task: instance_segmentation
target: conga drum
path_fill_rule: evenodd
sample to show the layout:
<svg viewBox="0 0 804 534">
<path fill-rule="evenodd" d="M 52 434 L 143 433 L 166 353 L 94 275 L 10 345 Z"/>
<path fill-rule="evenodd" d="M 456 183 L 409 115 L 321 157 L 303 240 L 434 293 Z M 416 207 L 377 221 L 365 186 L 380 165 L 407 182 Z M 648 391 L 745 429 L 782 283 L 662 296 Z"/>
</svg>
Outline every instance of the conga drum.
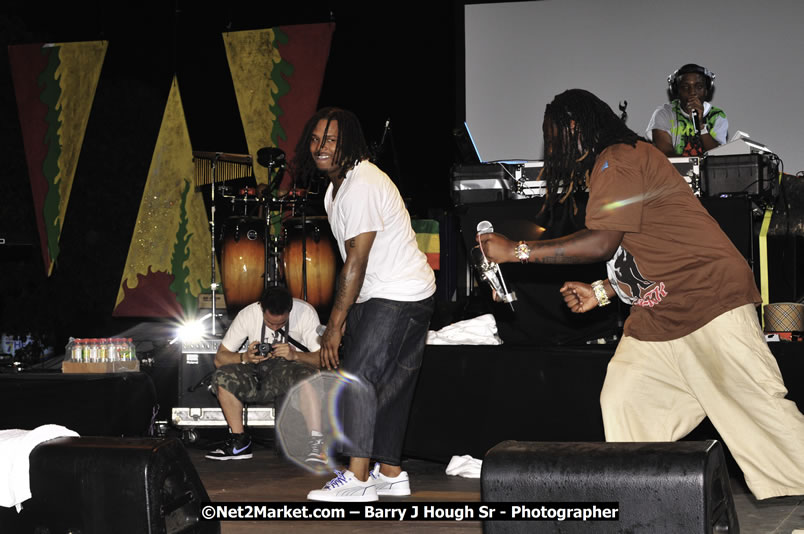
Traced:
<svg viewBox="0 0 804 534">
<path fill-rule="evenodd" d="M 290 218 L 284 223 L 285 243 L 282 254 L 285 280 L 290 293 L 296 298 L 304 299 L 303 261 L 306 266 L 306 300 L 318 310 L 329 310 L 334 296 L 337 266 L 334 240 L 326 216 L 306 217 L 303 229 L 301 218 Z M 302 252 L 306 249 L 306 257 Z"/>
<path fill-rule="evenodd" d="M 262 219 L 253 217 L 231 217 L 225 222 L 221 260 L 222 280 L 227 309 L 231 313 L 259 300 L 264 288 L 265 260 L 265 223 Z"/>
</svg>

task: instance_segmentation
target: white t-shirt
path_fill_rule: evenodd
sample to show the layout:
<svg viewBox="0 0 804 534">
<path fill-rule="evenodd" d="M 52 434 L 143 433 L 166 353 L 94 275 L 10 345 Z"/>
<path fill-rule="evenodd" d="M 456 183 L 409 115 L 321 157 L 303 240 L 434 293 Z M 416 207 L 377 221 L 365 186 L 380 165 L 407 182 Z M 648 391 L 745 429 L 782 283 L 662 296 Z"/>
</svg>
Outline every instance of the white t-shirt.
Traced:
<svg viewBox="0 0 804 534">
<path fill-rule="evenodd" d="M 222 343 L 225 348 L 233 352 L 238 351 L 244 343 L 259 340 L 264 320 L 264 313 L 259 302 L 255 302 L 242 309 L 237 315 L 224 336 Z M 319 339 L 316 329 L 320 324 L 318 315 L 314 307 L 305 301 L 294 298 L 288 321 L 288 332 L 290 337 L 304 345 L 312 352 L 316 351 L 320 348 Z M 265 338 L 262 342 L 275 343 L 288 343 L 281 335 L 266 326 L 265 331 Z M 291 344 L 296 351 L 300 349 Z"/>
<path fill-rule="evenodd" d="M 335 199 L 332 198 L 333 186 L 331 182 L 325 194 L 325 207 L 331 228 L 344 262 L 346 257 L 345 242 L 359 234 L 375 231 L 376 236 L 370 252 L 364 281 L 357 302 L 362 302 L 374 298 L 411 302 L 422 300 L 434 294 L 436 288 L 434 274 L 424 254 L 418 247 L 408 212 L 397 188 L 385 173 L 369 161 L 364 160 L 347 173 Z"/>
</svg>

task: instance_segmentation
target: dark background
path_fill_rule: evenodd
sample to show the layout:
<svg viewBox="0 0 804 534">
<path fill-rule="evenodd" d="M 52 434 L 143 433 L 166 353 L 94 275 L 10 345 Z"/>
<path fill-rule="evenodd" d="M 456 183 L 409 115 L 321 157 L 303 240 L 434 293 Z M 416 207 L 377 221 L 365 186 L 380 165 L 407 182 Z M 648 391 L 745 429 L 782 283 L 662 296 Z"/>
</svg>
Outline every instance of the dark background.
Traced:
<svg viewBox="0 0 804 534">
<path fill-rule="evenodd" d="M 395 3 L 385 7 L 353 2 L 234 2 L 206 3 L 183 1 L 106 3 L 98 1 L 44 5 L 14 0 L 0 14 L 0 35 L 4 45 L 0 71 L 0 133 L 3 157 L 0 174 L 0 235 L 10 242 L 0 252 L 0 331 L 15 335 L 31 333 L 60 352 L 69 337 L 105 337 L 124 330 L 138 321 L 111 317 L 139 205 L 172 78 L 177 75 L 193 150 L 248 153 L 221 34 L 225 32 L 334 21 L 336 26 L 318 107 L 334 104 L 354 111 L 361 119 L 369 143 L 378 143 L 387 119 L 392 127 L 383 152 L 387 170 L 397 183 L 414 215 L 427 216 L 450 210 L 449 180 L 454 148 L 452 129 L 463 120 L 462 71 L 463 2 Z M 31 43 L 108 40 L 108 47 L 78 164 L 60 241 L 60 254 L 51 276 L 45 276 L 6 46 Z M 371 83 L 355 84 L 353 74 L 369 72 Z"/>
</svg>

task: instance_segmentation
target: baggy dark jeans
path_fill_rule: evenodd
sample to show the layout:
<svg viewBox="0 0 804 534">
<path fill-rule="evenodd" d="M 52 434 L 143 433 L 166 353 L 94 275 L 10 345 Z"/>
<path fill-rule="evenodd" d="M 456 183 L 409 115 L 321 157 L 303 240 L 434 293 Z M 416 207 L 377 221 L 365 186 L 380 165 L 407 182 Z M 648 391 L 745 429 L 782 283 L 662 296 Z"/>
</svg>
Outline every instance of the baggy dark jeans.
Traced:
<svg viewBox="0 0 804 534">
<path fill-rule="evenodd" d="M 343 446 L 343 453 L 351 457 L 368 458 L 391 465 L 400 465 L 401 452 L 411 403 L 423 356 L 429 324 L 434 308 L 434 297 L 415 302 L 405 302 L 376 298 L 354 305 L 349 313 L 343 344 L 342 370 L 356 376 L 364 387 L 347 387 L 342 396 L 343 429 L 348 441 Z"/>
</svg>

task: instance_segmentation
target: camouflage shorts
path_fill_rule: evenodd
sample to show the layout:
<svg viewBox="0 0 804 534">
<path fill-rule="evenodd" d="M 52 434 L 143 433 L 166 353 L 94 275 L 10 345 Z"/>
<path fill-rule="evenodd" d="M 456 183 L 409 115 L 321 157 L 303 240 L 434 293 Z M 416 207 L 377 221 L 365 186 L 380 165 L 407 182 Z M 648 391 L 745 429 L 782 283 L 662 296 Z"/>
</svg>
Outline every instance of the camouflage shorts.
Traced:
<svg viewBox="0 0 804 534">
<path fill-rule="evenodd" d="M 282 396 L 295 384 L 318 373 L 317 369 L 297 361 L 292 361 L 277 357 L 268 359 L 258 364 L 231 364 L 223 366 L 215 371 L 211 378 L 211 386 L 215 392 L 220 387 L 230 392 L 242 402 L 253 404 L 263 404 L 272 402 L 278 397 Z"/>
</svg>

